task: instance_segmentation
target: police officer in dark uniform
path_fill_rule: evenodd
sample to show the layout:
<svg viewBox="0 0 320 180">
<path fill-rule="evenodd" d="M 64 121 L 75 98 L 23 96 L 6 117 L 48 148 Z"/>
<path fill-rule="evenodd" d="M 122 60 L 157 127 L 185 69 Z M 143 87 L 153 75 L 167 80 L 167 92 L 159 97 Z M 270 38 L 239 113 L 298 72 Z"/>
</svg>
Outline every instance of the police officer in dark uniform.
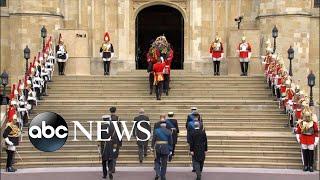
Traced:
<svg viewBox="0 0 320 180">
<path fill-rule="evenodd" d="M 139 130 L 137 127 L 138 126 L 138 122 L 143 121 L 147 121 L 147 122 L 141 122 L 140 126 L 146 129 L 150 132 L 151 132 L 151 129 L 150 122 L 149 117 L 144 114 L 145 113 L 143 108 L 142 107 L 139 111 L 139 115 L 138 116 L 134 118 L 135 123 L 136 121 L 133 133 L 137 140 L 138 150 L 139 158 L 139 162 L 142 163 L 143 161 L 143 157 L 147 157 L 148 143 L 149 140 L 145 141 L 141 141 L 144 140 L 147 138 L 147 135 Z M 140 139 L 142 140 L 139 140 Z"/>
<path fill-rule="evenodd" d="M 172 154 L 172 135 L 171 131 L 166 128 L 166 124 L 163 120 L 160 124 L 160 127 L 156 128 L 153 134 L 152 145 L 153 148 L 154 146 L 155 159 L 155 163 L 154 168 L 156 172 L 155 180 L 159 179 L 160 176 L 161 180 L 166 180 L 166 173 L 168 158 L 168 156 Z M 160 118 L 165 118 L 162 114 Z"/>
<path fill-rule="evenodd" d="M 115 152 L 114 145 L 116 144 L 115 137 L 117 136 L 115 130 L 114 126 L 111 121 L 111 116 L 109 115 L 105 115 L 103 116 L 102 117 L 103 121 L 109 121 L 109 124 L 102 123 L 101 128 L 101 138 L 104 139 L 110 139 L 109 141 L 105 140 L 100 142 L 100 150 L 102 161 L 103 177 L 105 180 L 109 169 L 109 179 L 113 179 L 113 177 L 112 172 L 114 168 Z M 108 169 L 107 171 L 107 167 L 108 165 Z M 105 130 L 108 129 L 108 131 Z"/>
<path fill-rule="evenodd" d="M 115 141 L 114 148 L 116 150 L 114 154 L 113 168 L 112 172 L 115 173 L 116 162 L 119 154 L 119 151 L 122 146 L 122 139 L 119 139 L 117 135 L 115 135 L 114 140 Z M 109 112 L 110 110 L 111 116 L 111 120 L 117 122 L 120 132 L 121 134 L 122 132 L 122 126 L 120 120 L 120 119 L 116 114 L 116 107 L 110 107 Z"/>
<path fill-rule="evenodd" d="M 178 133 L 179 135 L 179 129 L 177 120 L 174 117 L 173 119 L 174 113 L 172 112 L 168 112 L 168 118 L 166 120 L 167 128 L 172 131 L 172 137 L 173 141 L 172 150 L 172 155 L 169 156 L 169 162 L 170 162 L 175 154 L 175 147 L 177 143 Z"/>
<path fill-rule="evenodd" d="M 201 175 L 203 168 L 205 157 L 208 149 L 207 142 L 207 137 L 205 131 L 200 128 L 200 123 L 196 121 L 194 124 L 194 126 L 195 130 L 191 133 L 190 138 L 190 153 L 192 156 L 193 166 L 195 169 L 197 177 L 196 180 L 201 180 Z"/>
</svg>

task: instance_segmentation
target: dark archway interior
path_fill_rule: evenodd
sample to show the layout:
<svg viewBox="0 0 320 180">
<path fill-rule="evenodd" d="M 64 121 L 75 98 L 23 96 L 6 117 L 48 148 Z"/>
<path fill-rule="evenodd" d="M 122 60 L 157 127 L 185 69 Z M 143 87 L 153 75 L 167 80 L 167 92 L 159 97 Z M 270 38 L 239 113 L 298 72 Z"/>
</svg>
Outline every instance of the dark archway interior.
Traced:
<svg viewBox="0 0 320 180">
<path fill-rule="evenodd" d="M 146 55 L 151 43 L 160 35 L 164 34 L 171 45 L 174 51 L 174 57 L 172 65 L 172 69 L 183 69 L 184 55 L 184 21 L 183 17 L 180 12 L 176 9 L 168 6 L 162 5 L 154 5 L 141 10 L 138 14 L 136 18 L 136 58 L 135 56 L 136 64 L 136 69 L 147 69 Z"/>
</svg>

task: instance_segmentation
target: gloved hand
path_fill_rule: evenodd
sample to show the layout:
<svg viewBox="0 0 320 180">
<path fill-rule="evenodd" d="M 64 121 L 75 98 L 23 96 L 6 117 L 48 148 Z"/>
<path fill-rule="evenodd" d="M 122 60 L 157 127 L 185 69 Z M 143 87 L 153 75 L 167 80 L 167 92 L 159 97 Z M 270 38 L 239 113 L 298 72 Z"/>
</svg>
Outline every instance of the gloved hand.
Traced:
<svg viewBox="0 0 320 180">
<path fill-rule="evenodd" d="M 315 137 L 315 140 L 314 145 L 317 146 L 319 142 L 319 137 Z"/>
<path fill-rule="evenodd" d="M 5 137 L 5 142 L 10 146 L 11 146 L 15 145 L 10 141 L 8 137 L 6 139 Z"/>
<path fill-rule="evenodd" d="M 103 55 L 103 53 L 100 53 L 100 57 L 104 56 Z"/>
<path fill-rule="evenodd" d="M 172 155 L 172 151 L 170 151 L 169 155 Z"/>
<path fill-rule="evenodd" d="M 298 134 L 296 134 L 296 139 L 299 144 L 300 142 L 300 135 Z"/>
<path fill-rule="evenodd" d="M 248 53 L 248 58 L 250 59 L 252 54 L 253 53 Z"/>
<path fill-rule="evenodd" d="M 224 57 L 224 53 L 221 53 L 221 59 L 225 58 Z"/>
</svg>

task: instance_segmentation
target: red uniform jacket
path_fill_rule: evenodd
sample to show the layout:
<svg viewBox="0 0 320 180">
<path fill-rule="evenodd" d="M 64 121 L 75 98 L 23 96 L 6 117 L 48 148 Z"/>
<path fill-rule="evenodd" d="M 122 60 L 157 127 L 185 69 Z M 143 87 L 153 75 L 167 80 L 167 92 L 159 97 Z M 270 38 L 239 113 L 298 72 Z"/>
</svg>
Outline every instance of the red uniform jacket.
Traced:
<svg viewBox="0 0 320 180">
<path fill-rule="evenodd" d="M 313 122 L 313 127 L 309 128 L 310 129 L 305 132 L 302 132 L 302 130 L 299 123 L 297 126 L 296 131 L 297 134 L 300 134 L 299 139 L 300 137 L 300 143 L 303 144 L 310 145 L 314 144 L 315 140 L 315 137 L 318 137 L 318 124 L 315 122 Z"/>
<path fill-rule="evenodd" d="M 171 67 L 172 60 L 174 56 L 173 55 L 173 51 L 174 50 L 170 49 L 169 54 L 165 62 L 167 62 L 165 63 Z"/>
<path fill-rule="evenodd" d="M 158 81 L 163 81 L 163 72 L 165 65 L 165 63 L 156 63 L 153 65 L 153 69 L 155 76 L 155 80 Z"/>
<path fill-rule="evenodd" d="M 238 47 L 239 53 L 239 57 L 242 58 L 248 58 L 249 54 L 250 52 L 251 54 L 251 45 L 247 42 L 243 43 L 240 43 Z"/>
<path fill-rule="evenodd" d="M 213 58 L 220 58 L 222 53 L 224 52 L 223 49 L 223 45 L 220 41 L 219 44 L 220 42 L 220 47 L 215 48 L 211 46 L 210 49 L 210 53 L 211 53 Z"/>
<path fill-rule="evenodd" d="M 14 106 L 12 105 L 10 105 L 8 112 L 8 121 L 11 122 L 12 122 L 14 114 L 16 114 L 16 111 Z"/>
</svg>

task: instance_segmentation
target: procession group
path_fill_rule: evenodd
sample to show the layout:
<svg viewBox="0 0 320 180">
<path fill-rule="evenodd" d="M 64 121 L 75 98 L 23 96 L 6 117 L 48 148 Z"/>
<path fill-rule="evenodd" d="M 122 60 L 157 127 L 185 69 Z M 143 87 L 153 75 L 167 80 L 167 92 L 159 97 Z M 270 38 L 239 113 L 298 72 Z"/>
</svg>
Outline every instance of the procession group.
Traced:
<svg viewBox="0 0 320 180">
<path fill-rule="evenodd" d="M 135 124 L 133 131 L 133 135 L 137 141 L 138 157 L 140 163 L 143 163 L 144 158 L 148 156 L 149 144 L 148 146 L 147 134 L 143 131 L 137 128 L 138 124 L 153 134 L 150 148 L 154 156 L 154 160 L 155 180 L 166 180 L 167 163 L 173 159 L 175 155 L 175 147 L 178 142 L 179 130 L 178 120 L 174 118 L 174 112 L 170 112 L 166 115 L 164 114 L 160 115 L 160 120 L 154 124 L 153 130 L 151 132 L 151 123 L 149 117 L 145 114 L 144 109 L 140 108 L 138 116 L 134 118 Z M 102 131 L 101 135 L 102 139 L 112 139 L 109 141 L 101 141 L 99 145 L 102 159 L 103 178 L 107 178 L 108 174 L 109 179 L 113 179 L 113 173 L 115 173 L 116 162 L 122 146 L 122 140 L 117 137 L 112 121 L 120 127 L 120 133 L 122 130 L 120 121 L 120 117 L 116 115 L 116 107 L 109 108 L 110 114 L 101 116 L 104 121 L 111 121 L 103 125 L 100 129 L 104 130 L 108 129 L 108 131 Z M 196 172 L 196 180 L 201 180 L 201 175 L 203 168 L 206 154 L 208 150 L 207 138 L 202 119 L 196 107 L 192 107 L 191 112 L 187 117 L 186 123 L 187 137 L 187 142 L 189 145 L 189 152 L 192 158 L 193 172 Z"/>
<path fill-rule="evenodd" d="M 59 75 L 64 75 L 65 64 L 69 56 L 60 33 L 58 44 L 54 49 L 52 46 L 52 38 L 50 37 L 43 48 L 29 65 L 28 70 L 22 80 L 12 86 L 10 94 L 10 102 L 7 114 L 8 118 L 8 123 L 3 134 L 7 147 L 7 158 L 6 171 L 13 172 L 16 170 L 12 167 L 13 157 L 16 147 L 19 143 L 19 139 L 21 132 L 23 126 L 28 126 L 29 115 L 34 107 L 42 97 L 47 95 L 48 84 L 52 79 L 55 61 L 58 63 Z M 318 119 L 309 107 L 309 99 L 307 96 L 292 79 L 289 75 L 280 56 L 276 56 L 272 53 L 270 41 L 266 41 L 266 56 L 264 56 L 264 62 L 266 80 L 276 99 L 279 103 L 279 107 L 283 109 L 283 113 L 288 114 L 288 124 L 296 134 L 297 140 L 301 145 L 303 164 L 303 171 L 313 171 L 314 151 L 319 141 L 318 132 Z M 164 36 L 160 36 L 152 43 L 147 55 L 150 89 L 150 95 L 155 85 L 157 99 L 160 100 L 163 92 L 168 95 L 170 87 L 169 85 L 171 64 L 173 60 L 173 52 L 170 45 Z M 172 159 L 175 154 L 175 146 L 179 132 L 178 123 L 173 117 L 174 113 L 168 113 L 168 117 L 161 115 L 160 120 L 154 127 L 151 147 L 155 153 L 155 161 L 156 179 L 160 178 L 165 179 L 167 161 Z M 204 129 L 201 117 L 195 108 L 192 108 L 192 113 L 188 116 L 186 125 L 187 133 L 187 139 L 192 157 L 194 169 L 197 175 L 197 179 L 201 179 L 201 173 L 207 149 L 206 135 Z M 100 142 L 103 168 L 103 177 L 107 176 L 106 166 L 108 165 L 109 169 L 109 178 L 112 178 L 112 173 L 116 164 L 116 158 L 120 149 L 122 141 L 118 141 L 112 142 Z M 241 72 L 241 76 L 248 76 L 248 71 L 249 62 L 251 55 L 251 45 L 247 42 L 245 37 L 242 37 L 237 49 L 239 53 Z M 99 51 L 104 65 L 104 75 L 110 75 L 110 63 L 114 53 L 113 45 L 110 42 L 110 36 L 106 32 L 104 36 L 104 41 Z M 224 56 L 222 40 L 217 36 L 211 45 L 209 51 L 212 56 L 214 75 L 219 77 L 220 73 L 220 62 Z M 143 142 L 138 142 L 139 158 L 141 162 L 146 155 L 148 145 Z M 103 120 L 119 121 L 119 117 L 115 116 L 116 108 L 114 107 L 110 109 L 111 115 L 103 116 Z M 140 115 L 134 120 L 136 121 L 149 119 L 144 114 L 142 109 Z M 136 130 L 134 135 L 139 136 L 144 134 Z"/>
<path fill-rule="evenodd" d="M 54 65 L 57 61 L 59 71 L 59 75 L 64 75 L 65 64 L 68 58 L 67 51 L 60 33 L 58 44 L 55 48 L 55 53 L 52 44 L 52 38 L 50 37 L 41 51 L 35 56 L 33 60 L 29 65 L 23 79 L 20 79 L 17 84 L 13 83 L 9 97 L 9 104 L 7 114 L 7 125 L 3 132 L 3 137 L 7 146 L 6 150 L 7 156 L 6 171 L 10 172 L 14 172 L 17 170 L 12 167 L 14 154 L 16 147 L 19 143 L 23 126 L 24 128 L 29 126 L 28 119 L 29 121 L 29 116 L 35 106 L 37 106 L 39 100 L 43 100 L 43 96 L 48 96 L 47 92 L 48 88 L 48 82 L 51 82 L 54 70 Z"/>
<path fill-rule="evenodd" d="M 288 125 L 296 135 L 297 142 L 301 144 L 301 148 L 303 165 L 303 171 L 307 171 L 314 172 L 313 164 L 314 166 L 314 153 L 315 149 L 319 142 L 319 133 L 318 135 L 319 128 L 318 123 L 318 119 L 315 113 L 313 113 L 309 103 L 310 99 L 309 98 L 304 91 L 300 89 L 299 85 L 294 83 L 292 78 L 289 74 L 284 64 L 284 62 L 281 56 L 277 56 L 272 53 L 271 43 L 268 39 L 266 42 L 266 55 L 262 57 L 265 60 L 263 61 L 266 80 L 270 89 L 275 97 L 275 100 L 279 102 L 279 108 L 282 109 L 282 113 L 288 115 Z"/>
</svg>

